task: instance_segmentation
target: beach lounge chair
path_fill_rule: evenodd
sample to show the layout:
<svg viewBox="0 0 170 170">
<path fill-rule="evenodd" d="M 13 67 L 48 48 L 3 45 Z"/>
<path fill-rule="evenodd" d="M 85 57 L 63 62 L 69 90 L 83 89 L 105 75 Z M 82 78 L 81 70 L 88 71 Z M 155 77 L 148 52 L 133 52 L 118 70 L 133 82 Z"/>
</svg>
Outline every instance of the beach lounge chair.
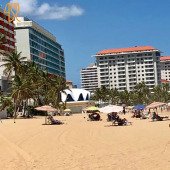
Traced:
<svg viewBox="0 0 170 170">
<path fill-rule="evenodd" d="M 47 124 L 52 125 L 59 125 L 64 123 L 58 120 L 56 120 L 52 117 L 54 116 L 49 115 L 47 118 L 48 122 L 47 120 Z"/>
<path fill-rule="evenodd" d="M 168 119 L 168 116 L 160 116 L 157 114 L 155 113 L 157 112 L 153 112 L 152 119 L 151 117 L 152 121 L 163 121 L 164 119 Z"/>
<path fill-rule="evenodd" d="M 108 114 L 107 115 L 107 121 L 109 122 L 110 121 L 114 121 L 116 119 L 117 115 L 117 113 L 113 112 Z"/>
<path fill-rule="evenodd" d="M 135 110 L 132 116 L 132 118 L 141 118 L 141 116 L 140 111 L 137 111 Z"/>
<path fill-rule="evenodd" d="M 99 113 L 93 112 L 95 113 L 91 113 L 88 115 L 89 119 L 87 120 L 94 121 L 100 121 L 101 120 L 100 115 Z"/>
<path fill-rule="evenodd" d="M 117 117 L 112 123 L 112 125 L 122 126 L 131 125 L 132 123 L 133 122 L 129 122 L 127 119 L 123 118 L 123 119 L 118 116 Z"/>
<path fill-rule="evenodd" d="M 145 113 L 140 113 L 140 117 L 141 115 L 140 119 L 148 119 L 149 118 L 148 115 L 144 114 Z"/>
</svg>

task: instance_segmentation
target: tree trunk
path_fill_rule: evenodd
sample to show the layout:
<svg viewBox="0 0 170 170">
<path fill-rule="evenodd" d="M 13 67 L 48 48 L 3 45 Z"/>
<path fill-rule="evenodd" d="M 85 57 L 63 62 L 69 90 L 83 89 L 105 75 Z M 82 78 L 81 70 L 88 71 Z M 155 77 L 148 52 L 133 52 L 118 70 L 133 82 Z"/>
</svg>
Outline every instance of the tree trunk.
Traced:
<svg viewBox="0 0 170 170">
<path fill-rule="evenodd" d="M 14 113 L 13 118 L 14 116 L 14 124 L 15 122 L 16 117 L 17 113 L 16 115 L 17 111 L 17 103 L 18 102 L 14 101 L 15 106 L 14 107 Z"/>
<path fill-rule="evenodd" d="M 15 99 L 14 100 L 15 107 L 14 108 L 14 123 L 16 123 L 15 120 L 17 116 L 17 111 L 18 113 L 17 109 L 18 99 L 19 94 L 17 94 L 17 98 Z"/>
</svg>

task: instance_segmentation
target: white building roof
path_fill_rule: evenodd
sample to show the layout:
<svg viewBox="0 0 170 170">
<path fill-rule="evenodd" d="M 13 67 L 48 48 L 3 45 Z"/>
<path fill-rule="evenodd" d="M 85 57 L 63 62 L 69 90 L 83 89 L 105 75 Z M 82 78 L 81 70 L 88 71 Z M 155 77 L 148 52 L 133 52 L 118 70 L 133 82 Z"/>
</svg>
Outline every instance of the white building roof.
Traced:
<svg viewBox="0 0 170 170">
<path fill-rule="evenodd" d="M 84 101 L 88 99 L 89 101 L 90 97 L 90 92 L 86 90 L 82 89 L 74 88 L 72 89 L 68 90 L 70 89 L 63 90 L 65 91 L 61 93 L 61 98 L 62 102 L 64 102 L 68 100 L 68 96 L 71 96 L 74 101 L 79 101 L 79 97 L 80 97 L 82 93 L 83 99 Z"/>
</svg>

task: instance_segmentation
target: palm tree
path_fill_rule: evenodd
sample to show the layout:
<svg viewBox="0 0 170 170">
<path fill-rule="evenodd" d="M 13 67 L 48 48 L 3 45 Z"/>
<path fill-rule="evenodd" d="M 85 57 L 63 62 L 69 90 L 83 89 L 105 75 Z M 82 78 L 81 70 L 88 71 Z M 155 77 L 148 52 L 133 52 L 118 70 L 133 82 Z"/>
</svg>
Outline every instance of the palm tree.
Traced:
<svg viewBox="0 0 170 170">
<path fill-rule="evenodd" d="M 21 70 L 21 65 L 24 60 L 26 60 L 26 57 L 22 57 L 21 55 L 21 51 L 20 53 L 17 53 L 17 51 L 13 51 L 11 52 L 7 52 L 5 56 L 2 61 L 5 62 L 3 65 L 0 65 L 5 67 L 4 73 L 5 72 L 8 76 L 9 77 L 12 73 L 14 70 L 14 75 L 19 74 L 20 68 Z"/>
<path fill-rule="evenodd" d="M 12 98 L 10 97 L 1 96 L 0 100 L 1 106 L 0 107 L 0 111 L 4 110 L 5 108 L 10 106 L 14 103 L 12 103 Z"/>
<path fill-rule="evenodd" d="M 129 105 L 131 104 L 130 97 L 130 92 L 129 92 L 126 90 L 119 92 L 119 95 L 120 101 L 122 104 Z"/>
<path fill-rule="evenodd" d="M 163 95 L 162 97 L 163 92 L 162 94 L 162 89 L 161 85 L 158 85 L 154 87 L 153 90 L 152 100 L 154 101 L 158 101 L 156 102 L 160 101 L 164 100 L 162 99 Z"/>
<path fill-rule="evenodd" d="M 110 99 L 109 95 L 109 91 L 110 93 L 109 89 L 106 88 L 106 86 L 101 86 L 101 87 L 96 89 L 93 96 L 93 99 L 100 102 L 109 102 L 109 97 Z"/>
<path fill-rule="evenodd" d="M 60 109 L 61 96 L 61 92 L 65 91 L 63 90 L 66 89 L 66 82 L 64 78 L 59 76 L 54 76 L 54 77 L 50 79 L 50 84 L 47 95 L 48 95 L 47 98 L 49 103 L 52 103 L 53 106 Z"/>
<path fill-rule="evenodd" d="M 134 92 L 138 95 L 137 99 L 138 97 L 138 104 L 142 103 L 147 104 L 149 103 L 150 99 L 150 95 L 151 93 L 149 89 L 146 85 L 145 82 L 142 82 L 138 84 L 134 87 Z"/>
<path fill-rule="evenodd" d="M 102 99 L 101 95 L 102 97 L 101 92 L 100 88 L 96 88 L 92 97 L 92 100 L 100 101 Z"/>
<path fill-rule="evenodd" d="M 118 90 L 116 88 L 114 89 L 110 89 L 109 92 L 109 99 L 112 105 L 113 104 L 117 104 L 119 101 L 119 96 L 120 98 L 119 94 L 120 94 Z"/>
<path fill-rule="evenodd" d="M 170 99 L 169 88 L 170 90 L 169 83 L 164 83 L 163 85 L 162 83 L 162 87 L 164 99 L 163 103 L 164 102 L 169 102 Z"/>
<path fill-rule="evenodd" d="M 153 88 L 153 93 L 152 97 L 153 101 L 165 102 L 169 102 L 170 98 L 169 89 L 169 84 L 161 84 L 163 85 L 158 85 Z"/>
<path fill-rule="evenodd" d="M 27 100 L 32 97 L 34 92 L 32 88 L 31 83 L 28 79 L 25 79 L 25 78 L 18 75 L 15 75 L 12 86 L 12 92 L 11 96 L 14 100 L 15 109 L 14 110 L 14 122 L 15 124 L 15 120 L 17 115 L 17 109 L 20 104 L 21 106 L 21 102 L 25 100 Z"/>
</svg>

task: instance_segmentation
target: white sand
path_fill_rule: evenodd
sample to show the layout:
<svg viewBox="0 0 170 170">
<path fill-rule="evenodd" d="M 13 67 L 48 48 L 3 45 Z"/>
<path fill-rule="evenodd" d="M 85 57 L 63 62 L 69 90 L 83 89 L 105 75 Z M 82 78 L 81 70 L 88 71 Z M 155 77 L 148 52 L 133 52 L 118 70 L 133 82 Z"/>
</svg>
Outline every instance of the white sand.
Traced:
<svg viewBox="0 0 170 170">
<path fill-rule="evenodd" d="M 13 120 L 3 120 L 3 123 L 0 123 L 0 170 L 29 170 L 33 169 L 38 170 L 115 170 L 113 169 L 123 170 L 127 169 L 132 170 L 169 170 L 170 168 L 170 126 L 169 128 L 170 121 L 156 122 L 150 122 L 150 120 L 129 119 L 130 115 L 126 116 L 129 120 L 133 122 L 132 126 L 117 127 L 111 126 L 111 123 L 106 121 L 106 116 L 102 114 L 103 121 L 97 122 L 90 122 L 85 120 L 83 115 L 75 115 L 68 117 L 54 117 L 65 122 L 64 125 L 43 126 L 44 118 L 16 120 L 18 121 L 14 125 Z"/>
</svg>

